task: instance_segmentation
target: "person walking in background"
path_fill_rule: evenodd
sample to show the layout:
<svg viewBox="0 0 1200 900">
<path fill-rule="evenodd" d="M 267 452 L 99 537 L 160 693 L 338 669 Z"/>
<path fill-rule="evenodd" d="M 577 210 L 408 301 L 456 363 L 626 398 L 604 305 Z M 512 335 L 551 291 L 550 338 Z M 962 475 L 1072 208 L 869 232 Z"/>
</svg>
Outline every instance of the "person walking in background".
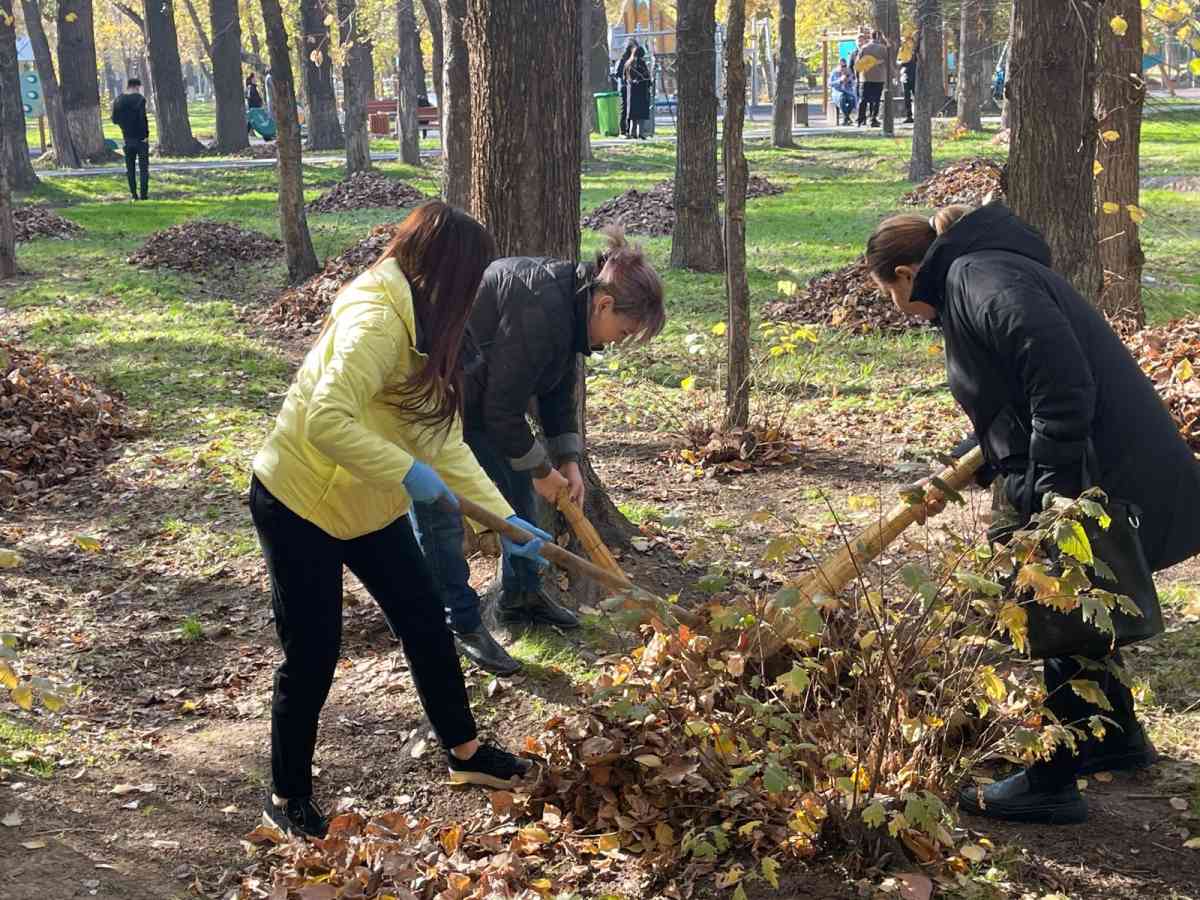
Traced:
<svg viewBox="0 0 1200 900">
<path fill-rule="evenodd" d="M 841 59 L 838 68 L 830 75 L 830 86 L 838 117 L 837 125 L 852 125 L 851 116 L 858 104 L 857 83 L 853 72 L 845 59 Z"/>
<path fill-rule="evenodd" d="M 651 104 L 651 93 L 652 79 L 645 57 L 645 49 L 638 46 L 630 60 L 626 64 L 624 76 L 625 88 L 628 95 L 628 137 L 645 140 L 644 125 L 652 113 Z"/>
<path fill-rule="evenodd" d="M 263 99 L 258 89 L 255 73 L 251 73 L 247 76 L 245 98 L 248 110 L 258 109 L 262 109 L 264 105 Z M 253 127 L 248 121 L 247 127 L 248 135 L 254 131 Z"/>
<path fill-rule="evenodd" d="M 148 196 L 149 168 L 149 132 L 146 100 L 142 93 L 142 82 L 136 77 L 128 79 L 126 92 L 115 100 L 110 120 L 121 128 L 123 139 L 126 170 L 130 192 L 133 200 L 146 200 Z"/>
<path fill-rule="evenodd" d="M 629 132 L 628 109 L 625 73 L 627 65 L 632 58 L 635 50 L 639 47 L 635 39 L 631 38 L 627 42 L 625 49 L 617 65 L 616 71 L 617 89 L 620 95 L 620 132 L 623 136 L 627 136 Z"/>
<path fill-rule="evenodd" d="M 902 46 L 899 55 L 900 78 L 903 90 L 905 117 L 904 122 L 910 124 L 914 122 L 913 109 L 913 99 L 916 85 L 917 73 L 917 60 L 919 35 L 914 35 L 906 40 Z"/>
<path fill-rule="evenodd" d="M 890 51 L 883 39 L 880 31 L 874 31 L 866 44 L 862 45 L 858 52 L 855 68 L 861 75 L 861 87 L 858 123 L 860 127 L 866 125 L 868 113 L 870 114 L 870 126 L 880 127 L 879 117 L 881 100 L 887 75 L 887 55 Z"/>
</svg>

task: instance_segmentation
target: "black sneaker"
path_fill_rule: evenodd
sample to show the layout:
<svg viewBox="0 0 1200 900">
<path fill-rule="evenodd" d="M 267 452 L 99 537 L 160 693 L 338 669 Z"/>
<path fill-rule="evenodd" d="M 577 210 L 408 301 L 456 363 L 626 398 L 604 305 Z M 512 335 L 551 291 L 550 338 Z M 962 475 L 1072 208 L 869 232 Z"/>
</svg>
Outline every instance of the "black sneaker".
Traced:
<svg viewBox="0 0 1200 900">
<path fill-rule="evenodd" d="M 275 796 L 269 793 L 264 806 L 263 817 L 264 824 L 275 827 L 286 834 L 319 838 L 325 837 L 328 825 L 326 818 L 310 797 L 297 799 L 290 799 L 277 804 Z"/>
<path fill-rule="evenodd" d="M 550 625 L 565 629 L 578 628 L 580 624 L 577 616 L 571 611 L 551 600 L 543 590 L 522 592 L 513 594 L 505 592 L 498 603 L 497 618 L 501 624 L 508 625 L 530 624 L 537 625 Z"/>
<path fill-rule="evenodd" d="M 474 631 L 454 634 L 456 646 L 460 652 L 481 668 L 496 675 L 505 676 L 513 675 L 522 668 L 521 663 L 510 656 L 481 623 Z"/>
<path fill-rule="evenodd" d="M 446 755 L 450 772 L 450 781 L 454 784 L 472 784 L 502 789 L 512 787 L 514 781 L 524 777 L 532 766 L 531 762 L 516 756 L 491 743 L 481 743 L 475 754 L 469 760 L 460 760 L 447 750 Z"/>
<path fill-rule="evenodd" d="M 1035 790 L 1026 771 L 1022 771 L 996 783 L 980 786 L 969 784 L 961 788 L 958 797 L 959 810 L 967 814 L 1014 822 L 1052 824 L 1077 824 L 1086 821 L 1088 810 L 1087 803 L 1074 782 L 1055 790 Z"/>
<path fill-rule="evenodd" d="M 1127 736 L 1123 733 L 1110 734 L 1106 740 L 1101 741 L 1079 769 L 1079 774 L 1086 775 L 1107 771 L 1134 771 L 1150 767 L 1159 760 L 1157 752 L 1140 726 L 1136 732 Z"/>
</svg>

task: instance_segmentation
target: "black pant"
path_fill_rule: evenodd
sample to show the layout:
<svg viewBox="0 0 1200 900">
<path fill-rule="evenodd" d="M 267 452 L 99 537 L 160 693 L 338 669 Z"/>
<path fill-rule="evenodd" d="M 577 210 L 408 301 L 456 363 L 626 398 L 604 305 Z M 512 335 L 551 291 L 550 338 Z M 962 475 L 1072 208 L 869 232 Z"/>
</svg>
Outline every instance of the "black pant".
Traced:
<svg viewBox="0 0 1200 900">
<path fill-rule="evenodd" d="M 911 79 L 904 83 L 903 93 L 905 116 L 906 120 L 913 120 L 913 107 L 914 85 Z"/>
<path fill-rule="evenodd" d="M 147 199 L 149 176 L 149 144 L 147 138 L 131 144 L 127 142 L 124 146 L 124 151 L 129 188 L 133 199 L 139 199 L 137 174 L 140 174 L 140 199 Z"/>
<path fill-rule="evenodd" d="M 862 97 L 859 108 L 858 125 L 866 124 L 868 111 L 872 122 L 878 122 L 879 116 L 881 99 L 884 86 L 883 82 L 863 81 L 862 86 Z"/>
<path fill-rule="evenodd" d="M 477 733 L 457 655 L 444 619 L 441 602 L 406 516 L 375 532 L 349 540 L 337 539 L 294 513 L 253 477 L 250 492 L 250 509 L 270 575 L 276 628 L 285 656 L 275 675 L 272 708 L 272 776 L 275 793 L 286 798 L 303 798 L 312 794 L 311 771 L 320 711 L 329 693 L 340 651 L 343 565 L 348 566 L 376 600 L 403 645 L 419 697 L 440 742 L 448 749 L 473 739 Z"/>
<path fill-rule="evenodd" d="M 1089 731 L 1088 720 L 1091 716 L 1102 715 L 1118 724 L 1119 729 L 1105 722 L 1107 732 L 1104 744 L 1119 746 L 1138 730 L 1132 692 L 1111 672 L 1084 668 L 1072 657 L 1044 659 L 1044 679 L 1048 696 L 1045 704 L 1058 718 L 1062 725 L 1074 725 Z M 1078 755 L 1063 747 L 1058 748 L 1048 761 L 1035 764 L 1029 772 L 1036 787 L 1052 789 L 1074 783 L 1076 773 L 1087 757 L 1101 748 L 1101 742 L 1090 736 L 1080 744 Z M 1114 708 L 1107 712 L 1080 697 L 1068 684 L 1075 679 L 1096 682 Z M 1119 666 L 1123 660 L 1117 652 L 1111 659 Z"/>
</svg>

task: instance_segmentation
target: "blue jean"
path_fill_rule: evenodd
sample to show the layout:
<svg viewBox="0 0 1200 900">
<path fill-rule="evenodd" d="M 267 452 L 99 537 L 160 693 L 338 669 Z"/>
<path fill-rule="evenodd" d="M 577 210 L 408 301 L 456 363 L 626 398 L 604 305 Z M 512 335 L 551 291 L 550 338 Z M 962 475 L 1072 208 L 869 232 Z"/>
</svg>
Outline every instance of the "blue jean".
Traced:
<svg viewBox="0 0 1200 900">
<path fill-rule="evenodd" d="M 464 524 L 461 514 L 446 511 L 436 504 L 413 504 L 413 526 L 428 566 L 441 593 L 448 625 L 456 634 L 476 630 L 481 624 L 479 596 L 469 583 L 469 567 L 463 553 Z M 520 517 L 532 522 L 536 515 L 536 501 L 531 472 L 514 470 L 502 452 L 498 451 L 482 431 L 466 430 L 463 437 L 482 467 Z M 502 586 L 505 593 L 536 592 L 542 587 L 537 564 L 529 560 L 509 558 L 506 553 L 502 560 Z"/>
</svg>

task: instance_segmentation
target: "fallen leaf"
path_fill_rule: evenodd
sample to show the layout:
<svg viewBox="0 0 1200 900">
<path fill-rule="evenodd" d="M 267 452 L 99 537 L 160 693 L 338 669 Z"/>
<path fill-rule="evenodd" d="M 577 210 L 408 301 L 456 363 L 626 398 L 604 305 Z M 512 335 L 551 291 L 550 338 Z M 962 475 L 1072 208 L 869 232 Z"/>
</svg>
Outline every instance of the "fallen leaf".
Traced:
<svg viewBox="0 0 1200 900">
<path fill-rule="evenodd" d="M 74 538 L 75 543 L 82 549 L 88 552 L 98 552 L 101 548 L 101 543 L 99 539 L 93 536 L 87 535 L 76 535 Z"/>
<path fill-rule="evenodd" d="M 4 548 L 0 548 L 0 568 L 14 568 L 22 565 L 24 561 L 22 556 L 13 550 Z"/>
<path fill-rule="evenodd" d="M 1111 783 L 1113 780 L 1113 775 L 1108 772 L 1096 772 L 1093 777 L 1100 783 Z"/>
<path fill-rule="evenodd" d="M 659 756 L 652 754 L 643 754 L 635 757 L 635 760 L 642 765 L 651 768 L 662 767 L 662 761 Z"/>
<path fill-rule="evenodd" d="M 232 814 L 238 812 L 238 808 L 235 804 L 231 804 L 219 810 L 225 814 Z"/>
<path fill-rule="evenodd" d="M 1169 802 L 1173 809 L 1183 812 L 1188 810 L 1190 804 L 1186 799 L 1178 797 L 1170 798 Z"/>
<path fill-rule="evenodd" d="M 0 824 L 12 828 L 18 827 L 24 823 L 24 819 L 18 811 L 13 811 L 8 814 L 2 819 L 0 819 Z"/>
<path fill-rule="evenodd" d="M 1187 840 L 1183 843 L 1183 848 L 1190 849 L 1200 850 L 1200 837 L 1194 837 Z"/>
<path fill-rule="evenodd" d="M 987 854 L 984 848 L 976 844 L 965 844 L 959 851 L 964 858 L 974 863 L 980 863 L 985 859 Z"/>
<path fill-rule="evenodd" d="M 919 873 L 906 872 L 895 875 L 901 886 L 901 897 L 905 900 L 928 900 L 932 897 L 933 883 L 927 876 Z"/>
</svg>

